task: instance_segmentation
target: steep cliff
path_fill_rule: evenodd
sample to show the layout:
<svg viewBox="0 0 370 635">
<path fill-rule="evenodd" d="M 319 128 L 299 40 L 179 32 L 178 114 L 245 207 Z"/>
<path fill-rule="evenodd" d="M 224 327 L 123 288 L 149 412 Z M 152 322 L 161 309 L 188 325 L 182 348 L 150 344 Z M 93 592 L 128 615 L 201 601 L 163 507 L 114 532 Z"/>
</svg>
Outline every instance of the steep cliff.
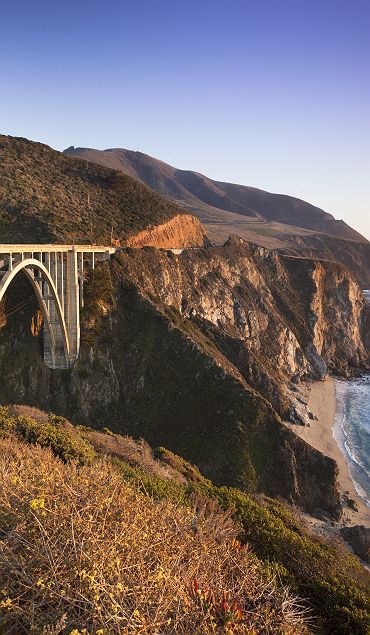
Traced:
<svg viewBox="0 0 370 635">
<path fill-rule="evenodd" d="M 44 366 L 40 356 L 23 341 L 23 347 L 18 338 L 17 365 L 8 362 L 14 357 L 15 340 L 10 337 L 11 320 L 1 333 L 1 372 L 7 379 L 0 395 L 2 403 L 19 401 L 40 406 L 70 417 L 74 422 L 107 425 L 114 430 L 145 438 L 153 445 L 163 445 L 191 460 L 219 485 L 236 485 L 247 491 L 263 491 L 273 496 L 281 496 L 311 511 L 323 509 L 335 517 L 339 512 L 339 499 L 336 484 L 336 467 L 334 462 L 311 448 L 284 426 L 270 404 L 246 383 L 241 374 L 200 330 L 176 311 L 146 297 L 128 280 L 122 264 L 117 262 L 113 264 L 114 297 L 95 297 L 94 306 L 87 309 L 85 339 L 91 343 L 84 346 L 78 361 L 71 371 L 51 371 Z"/>
<path fill-rule="evenodd" d="M 113 259 L 110 266 L 102 264 L 86 282 L 81 356 L 70 371 L 51 371 L 44 366 L 39 350 L 40 337 L 31 337 L 30 321 L 36 307 L 30 304 L 12 316 L 26 281 L 16 281 L 10 290 L 5 304 L 6 324 L 0 332 L 0 372 L 5 379 L 0 386 L 0 402 L 21 402 L 52 410 L 77 422 L 105 426 L 137 437 L 144 436 L 152 445 L 163 445 L 195 463 L 218 484 L 236 485 L 248 491 L 263 491 L 272 496 L 281 496 L 313 512 L 322 509 L 336 517 L 339 507 L 335 463 L 310 447 L 283 424 L 282 419 L 300 421 L 307 413 L 295 386 L 301 377 L 325 375 L 326 366 L 345 374 L 367 364 L 367 354 L 360 333 L 364 302 L 361 292 L 350 274 L 337 265 L 280 256 L 233 238 L 224 247 L 185 251 L 180 255 L 152 248 L 125 249 Z"/>
<path fill-rule="evenodd" d="M 301 255 L 303 253 L 312 258 L 330 260 L 342 263 L 346 268 L 350 269 L 363 289 L 370 289 L 370 243 L 344 239 L 323 234 L 301 235 L 292 235 L 286 234 L 283 238 L 285 245 L 281 247 L 281 251 L 295 255 Z"/>
<path fill-rule="evenodd" d="M 281 379 L 296 380 L 303 376 L 324 377 L 328 367 L 334 372 L 346 375 L 368 364 L 368 355 L 362 338 L 361 329 L 366 302 L 353 276 L 343 267 L 334 263 L 315 260 L 282 256 L 261 247 L 249 244 L 233 236 L 223 247 L 184 253 L 177 257 L 167 252 L 143 250 L 136 254 L 126 250 L 119 256 L 122 267 L 141 289 L 159 297 L 163 302 L 176 308 L 182 316 L 195 322 L 225 351 L 230 347 L 227 357 L 232 357 L 232 344 L 237 342 L 238 359 L 231 359 L 241 370 L 243 355 L 247 356 L 249 362 L 261 362 L 267 371 Z"/>
</svg>

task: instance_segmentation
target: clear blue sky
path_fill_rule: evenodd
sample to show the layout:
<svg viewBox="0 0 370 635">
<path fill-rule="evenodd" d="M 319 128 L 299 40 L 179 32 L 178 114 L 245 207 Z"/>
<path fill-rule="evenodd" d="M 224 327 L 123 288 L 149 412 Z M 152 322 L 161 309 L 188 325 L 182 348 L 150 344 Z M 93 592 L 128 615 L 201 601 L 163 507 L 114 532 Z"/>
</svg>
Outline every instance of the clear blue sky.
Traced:
<svg viewBox="0 0 370 635">
<path fill-rule="evenodd" d="M 120 147 L 143 151 L 181 168 L 198 170 L 212 177 L 303 197 L 342 218 L 370 237 L 370 0 L 250 0 L 238 1 L 200 0 L 74 1 L 13 0 L 0 3 L 0 132 L 42 141 L 59 150 L 71 145 L 101 148 Z"/>
</svg>

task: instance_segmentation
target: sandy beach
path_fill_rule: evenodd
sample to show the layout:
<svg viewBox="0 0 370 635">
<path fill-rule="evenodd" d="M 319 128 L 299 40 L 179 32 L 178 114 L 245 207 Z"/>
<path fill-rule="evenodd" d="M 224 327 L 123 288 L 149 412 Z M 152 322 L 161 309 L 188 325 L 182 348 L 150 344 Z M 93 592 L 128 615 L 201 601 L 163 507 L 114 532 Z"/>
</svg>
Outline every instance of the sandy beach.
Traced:
<svg viewBox="0 0 370 635">
<path fill-rule="evenodd" d="M 333 429 L 336 410 L 335 387 L 335 382 L 333 378 L 328 378 L 324 381 L 317 381 L 306 385 L 308 402 L 308 407 L 318 420 L 312 420 L 309 427 L 294 426 L 295 433 L 306 441 L 312 446 L 333 459 L 337 462 L 339 473 L 338 479 L 340 491 L 354 500 L 358 508 L 357 512 L 348 507 L 345 508 L 345 516 L 343 520 L 346 525 L 364 525 L 370 528 L 370 510 L 358 494 L 350 477 L 347 463 L 333 435 Z"/>
</svg>

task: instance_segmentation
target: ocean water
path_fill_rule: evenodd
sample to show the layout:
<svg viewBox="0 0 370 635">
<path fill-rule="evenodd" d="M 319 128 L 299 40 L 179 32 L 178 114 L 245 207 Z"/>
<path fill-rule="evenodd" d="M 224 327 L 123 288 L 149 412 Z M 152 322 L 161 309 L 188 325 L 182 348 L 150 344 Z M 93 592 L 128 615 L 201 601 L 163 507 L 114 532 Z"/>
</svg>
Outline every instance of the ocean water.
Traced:
<svg viewBox="0 0 370 635">
<path fill-rule="evenodd" d="M 333 434 L 347 461 L 351 478 L 359 495 L 364 499 L 368 507 L 370 507 L 370 375 L 358 379 L 347 381 L 336 380 L 335 385 L 336 392 L 337 408 Z"/>
<path fill-rule="evenodd" d="M 368 507 L 370 507 L 370 375 L 361 378 L 349 381 L 336 380 L 336 416 L 333 433 L 347 461 L 351 478 L 359 495 L 364 499 Z M 370 290 L 365 290 L 364 294 L 370 304 Z"/>
<path fill-rule="evenodd" d="M 370 375 L 358 379 L 349 381 L 336 380 L 336 416 L 333 434 L 339 445 L 348 463 L 350 475 L 357 492 L 365 501 L 370 508 Z"/>
</svg>

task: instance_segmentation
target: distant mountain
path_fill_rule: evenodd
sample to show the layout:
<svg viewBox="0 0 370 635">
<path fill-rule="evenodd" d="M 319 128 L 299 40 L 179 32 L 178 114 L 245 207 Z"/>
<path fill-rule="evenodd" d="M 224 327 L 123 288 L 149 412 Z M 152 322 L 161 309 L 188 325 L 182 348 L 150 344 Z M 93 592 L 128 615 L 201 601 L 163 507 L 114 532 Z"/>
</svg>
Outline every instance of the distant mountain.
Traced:
<svg viewBox="0 0 370 635">
<path fill-rule="evenodd" d="M 109 168 L 67 156 L 45 145 L 21 138 L 0 135 L 0 242 L 39 243 L 55 242 L 66 243 L 97 243 L 110 244 L 112 227 L 114 238 L 121 244 L 146 232 L 169 226 L 174 236 L 174 227 L 187 238 L 192 231 L 199 244 L 204 245 L 204 231 L 198 220 L 192 217 L 182 208 L 137 180 Z"/>
<path fill-rule="evenodd" d="M 351 240 L 367 242 L 364 237 L 341 220 L 336 220 L 331 214 L 300 199 L 290 196 L 272 193 L 251 187 L 213 180 L 196 172 L 177 169 L 159 160 L 142 153 L 123 149 L 110 149 L 102 151 L 88 148 L 76 148 L 72 146 L 63 153 L 115 169 L 142 181 L 156 191 L 180 204 L 190 210 L 204 223 L 211 238 L 218 240 L 214 224 L 229 224 L 236 221 L 235 214 L 248 223 L 264 221 L 270 221 L 316 232 L 321 232 Z M 226 237 L 222 234 L 220 242 Z"/>
<path fill-rule="evenodd" d="M 329 213 L 302 200 L 290 196 L 271 193 L 251 187 L 215 181 L 196 172 L 179 170 L 159 160 L 142 153 L 123 149 L 111 149 L 102 151 L 86 148 L 76 148 L 72 146 L 63 153 L 115 169 L 143 182 L 159 193 L 186 209 L 199 218 L 205 227 L 208 236 L 213 243 L 223 244 L 233 233 L 251 242 L 292 255 L 304 255 L 341 262 L 352 271 L 363 288 L 370 288 L 370 242 L 342 220 L 337 220 Z"/>
</svg>

